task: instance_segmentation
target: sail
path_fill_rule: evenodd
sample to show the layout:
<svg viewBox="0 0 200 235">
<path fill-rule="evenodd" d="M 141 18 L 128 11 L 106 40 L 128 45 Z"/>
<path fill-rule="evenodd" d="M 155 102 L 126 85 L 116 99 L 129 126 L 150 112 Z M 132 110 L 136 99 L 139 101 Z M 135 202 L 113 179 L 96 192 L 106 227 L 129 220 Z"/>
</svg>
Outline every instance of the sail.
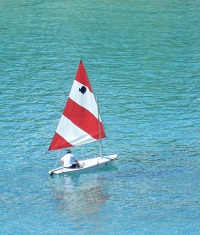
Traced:
<svg viewBox="0 0 200 235">
<path fill-rule="evenodd" d="M 105 133 L 104 129 L 98 110 L 97 102 L 93 93 L 92 88 L 83 63 L 81 60 L 80 63 L 67 101 L 62 115 L 54 136 L 50 145 L 49 150 L 56 150 L 81 145 L 95 141 L 96 141 L 105 137 Z"/>
</svg>

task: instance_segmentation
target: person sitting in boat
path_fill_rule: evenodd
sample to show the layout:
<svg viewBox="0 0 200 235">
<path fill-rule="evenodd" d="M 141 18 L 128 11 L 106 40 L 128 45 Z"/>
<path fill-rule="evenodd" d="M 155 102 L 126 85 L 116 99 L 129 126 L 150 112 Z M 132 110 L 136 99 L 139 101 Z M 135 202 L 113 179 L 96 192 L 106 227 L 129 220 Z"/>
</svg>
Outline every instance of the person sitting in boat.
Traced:
<svg viewBox="0 0 200 235">
<path fill-rule="evenodd" d="M 72 150 L 67 150 L 67 154 L 62 157 L 60 161 L 63 166 L 69 168 L 76 168 L 80 167 L 79 162 L 77 160 L 76 161 L 74 156 L 71 151 Z"/>
</svg>

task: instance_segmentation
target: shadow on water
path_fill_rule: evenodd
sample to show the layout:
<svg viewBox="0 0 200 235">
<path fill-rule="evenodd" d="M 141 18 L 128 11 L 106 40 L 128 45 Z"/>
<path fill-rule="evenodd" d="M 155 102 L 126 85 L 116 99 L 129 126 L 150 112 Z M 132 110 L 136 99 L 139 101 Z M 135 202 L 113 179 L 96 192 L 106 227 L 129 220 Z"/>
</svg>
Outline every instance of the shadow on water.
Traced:
<svg viewBox="0 0 200 235">
<path fill-rule="evenodd" d="M 34 7 L 43 3 L 45 1 L 31 1 L 33 2 L 28 1 L 24 1 L 24 2 L 18 4 L 19 7 Z"/>
</svg>

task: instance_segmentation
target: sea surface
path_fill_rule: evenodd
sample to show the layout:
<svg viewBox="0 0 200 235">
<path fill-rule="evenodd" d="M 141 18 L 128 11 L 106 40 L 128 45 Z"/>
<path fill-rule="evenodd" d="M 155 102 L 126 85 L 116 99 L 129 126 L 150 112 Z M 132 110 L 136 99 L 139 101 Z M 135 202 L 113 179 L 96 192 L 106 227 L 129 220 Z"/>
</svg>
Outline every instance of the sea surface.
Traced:
<svg viewBox="0 0 200 235">
<path fill-rule="evenodd" d="M 111 0 L 107 1 L 87 0 L 0 0 L 0 129 L 1 133 L 0 150 L 0 234 L 49 235 L 63 234 L 70 235 L 153 235 L 200 234 L 200 13 L 200 0 Z M 94 91 L 98 96 L 101 115 L 105 128 L 107 137 L 103 142 L 103 154 L 118 154 L 117 160 L 110 166 L 101 170 L 82 174 L 56 176 L 50 177 L 48 171 L 59 165 L 59 159 L 66 151 L 47 151 L 59 121 L 81 58 L 84 63 Z M 78 159 L 98 156 L 99 142 L 90 145 L 74 148 L 73 152 Z"/>
</svg>

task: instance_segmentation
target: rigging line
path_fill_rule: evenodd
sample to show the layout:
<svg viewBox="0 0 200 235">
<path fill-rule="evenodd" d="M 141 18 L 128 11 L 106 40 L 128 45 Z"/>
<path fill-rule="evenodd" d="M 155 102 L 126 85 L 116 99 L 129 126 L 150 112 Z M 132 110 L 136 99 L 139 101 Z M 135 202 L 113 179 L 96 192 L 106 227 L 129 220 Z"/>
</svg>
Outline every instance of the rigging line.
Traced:
<svg viewBox="0 0 200 235">
<path fill-rule="evenodd" d="M 54 168 L 55 169 L 57 165 L 58 159 L 60 156 L 60 150 L 58 154 L 58 155 Z"/>
</svg>

